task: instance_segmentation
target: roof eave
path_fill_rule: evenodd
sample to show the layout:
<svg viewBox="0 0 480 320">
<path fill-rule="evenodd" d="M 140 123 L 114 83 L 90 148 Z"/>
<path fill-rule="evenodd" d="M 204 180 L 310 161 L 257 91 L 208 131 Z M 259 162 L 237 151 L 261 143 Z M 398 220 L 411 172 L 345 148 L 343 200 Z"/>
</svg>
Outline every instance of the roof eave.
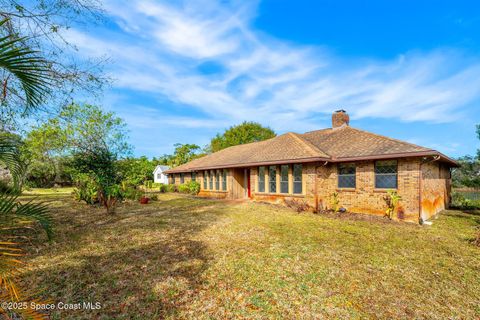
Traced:
<svg viewBox="0 0 480 320">
<path fill-rule="evenodd" d="M 435 156 L 439 156 L 441 161 L 448 163 L 453 167 L 457 167 L 460 165 L 456 161 L 449 157 L 435 150 L 428 150 L 426 151 L 419 151 L 411 152 L 395 153 L 378 155 L 374 155 L 351 157 L 346 157 L 336 158 L 332 159 L 332 162 L 346 162 L 368 160 L 395 159 L 399 158 L 410 157 L 418 157 Z"/>
<path fill-rule="evenodd" d="M 294 163 L 306 163 L 313 162 L 326 161 L 330 162 L 331 160 L 330 158 L 320 157 L 308 157 L 310 158 L 293 159 L 289 159 L 270 161 L 255 162 L 235 164 L 231 164 L 211 166 L 196 167 L 194 168 L 176 170 L 175 168 L 164 172 L 168 174 L 175 173 L 189 172 L 203 170 L 223 169 L 248 167 L 259 166 L 274 165 Z"/>
</svg>

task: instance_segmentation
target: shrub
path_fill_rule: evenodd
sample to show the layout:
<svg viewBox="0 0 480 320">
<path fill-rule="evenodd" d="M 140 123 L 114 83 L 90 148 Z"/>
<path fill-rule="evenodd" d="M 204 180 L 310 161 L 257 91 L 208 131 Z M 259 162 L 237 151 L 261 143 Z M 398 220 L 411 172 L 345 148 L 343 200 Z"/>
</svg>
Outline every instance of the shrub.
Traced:
<svg viewBox="0 0 480 320">
<path fill-rule="evenodd" d="M 159 188 L 162 184 L 163 183 L 158 183 L 154 182 L 153 184 L 152 182 L 151 188 Z"/>
<path fill-rule="evenodd" d="M 123 198 L 131 200 L 137 201 L 142 197 L 143 193 L 143 192 L 132 187 L 128 187 L 122 191 L 122 194 Z"/>
<path fill-rule="evenodd" d="M 182 184 L 178 186 L 178 192 L 183 193 L 190 193 L 190 188 L 188 184 Z"/>
<path fill-rule="evenodd" d="M 166 186 L 166 192 L 176 192 L 178 191 L 176 185 L 170 184 Z"/>
<path fill-rule="evenodd" d="M 467 210 L 480 209 L 480 201 L 478 200 L 467 199 L 463 194 L 458 192 L 454 192 L 452 195 L 452 206 L 456 208 Z"/>
<path fill-rule="evenodd" d="M 156 194 L 154 194 L 150 196 L 150 199 L 153 201 L 158 201 L 158 195 Z"/>
<path fill-rule="evenodd" d="M 146 180 L 144 184 L 147 189 L 152 189 L 153 183 L 153 181 L 151 180 Z"/>
<path fill-rule="evenodd" d="M 168 188 L 168 186 L 164 184 L 160 184 L 158 188 L 159 188 L 159 192 L 163 193 L 167 192 Z"/>
<path fill-rule="evenodd" d="M 200 183 L 195 181 L 191 181 L 188 183 L 189 193 L 191 193 L 193 195 L 197 195 L 200 191 Z"/>
<path fill-rule="evenodd" d="M 94 178 L 87 174 L 77 174 L 75 178 L 75 183 L 76 187 L 73 192 L 74 199 L 78 201 L 85 201 L 87 204 L 92 205 L 98 202 L 98 188 L 97 183 Z"/>
</svg>

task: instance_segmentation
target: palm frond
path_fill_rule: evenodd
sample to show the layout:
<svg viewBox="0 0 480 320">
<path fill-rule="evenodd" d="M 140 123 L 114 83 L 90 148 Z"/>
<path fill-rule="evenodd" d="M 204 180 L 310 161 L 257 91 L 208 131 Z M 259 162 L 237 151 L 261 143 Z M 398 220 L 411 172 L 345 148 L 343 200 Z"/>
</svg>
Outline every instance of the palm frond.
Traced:
<svg viewBox="0 0 480 320">
<path fill-rule="evenodd" d="M 32 201 L 23 204 L 17 201 L 17 195 L 3 194 L 0 193 L 0 223 L 7 226 L 20 223 L 21 222 L 35 222 L 39 224 L 46 233 L 49 240 L 52 238 L 53 230 L 53 222 L 47 206 L 42 203 L 35 203 Z"/>
<path fill-rule="evenodd" d="M 23 41 L 27 38 L 20 38 L 12 39 L 10 36 L 0 37 L 0 67 L 5 69 L 16 77 L 20 81 L 22 88 L 25 93 L 26 106 L 25 111 L 28 111 L 33 108 L 37 107 L 42 103 L 44 96 L 48 94 L 51 83 L 51 77 L 49 73 L 48 62 L 38 55 L 38 52 L 31 50 L 23 45 Z M 0 27 L 4 24 L 7 20 L 1 20 Z"/>
<path fill-rule="evenodd" d="M 19 179 L 23 174 L 25 170 L 25 166 L 21 160 L 21 154 L 20 147 L 22 143 L 19 139 L 12 135 L 7 133 L 0 133 L 0 162 L 5 164 L 9 170 L 13 178 L 14 182 L 15 188 L 19 188 Z"/>
</svg>

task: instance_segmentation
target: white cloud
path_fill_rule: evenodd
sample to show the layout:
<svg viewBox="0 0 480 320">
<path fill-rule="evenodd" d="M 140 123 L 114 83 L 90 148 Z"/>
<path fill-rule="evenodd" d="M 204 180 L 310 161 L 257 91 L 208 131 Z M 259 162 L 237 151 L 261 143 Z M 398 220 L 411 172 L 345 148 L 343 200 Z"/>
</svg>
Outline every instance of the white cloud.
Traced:
<svg viewBox="0 0 480 320">
<path fill-rule="evenodd" d="M 168 99 L 173 103 L 207 115 L 211 121 L 207 127 L 246 120 L 267 120 L 274 129 L 304 131 L 322 126 L 309 118 L 319 113 L 330 114 L 337 106 L 347 109 L 353 118 L 375 117 L 400 119 L 406 121 L 450 122 L 462 116 L 462 107 L 480 99 L 480 88 L 477 84 L 480 77 L 480 60 L 465 59 L 461 54 L 450 49 L 438 49 L 431 52 L 408 52 L 391 61 L 381 61 L 336 57 L 323 48 L 286 43 L 263 34 L 252 27 L 251 22 L 255 17 L 256 2 L 247 4 L 241 1 L 226 4 L 211 0 L 170 2 L 160 1 L 127 0 L 106 2 L 106 10 L 119 29 L 105 29 L 94 34 L 71 29 L 66 35 L 87 54 L 96 55 L 109 54 L 115 62 L 111 72 L 117 89 L 129 89 Z M 187 114 L 186 118 L 163 118 L 167 122 L 177 121 L 188 127 L 202 126 Z M 220 67 L 212 73 L 202 73 L 199 67 L 206 62 L 213 63 Z M 132 107 L 132 120 L 135 112 Z"/>
</svg>

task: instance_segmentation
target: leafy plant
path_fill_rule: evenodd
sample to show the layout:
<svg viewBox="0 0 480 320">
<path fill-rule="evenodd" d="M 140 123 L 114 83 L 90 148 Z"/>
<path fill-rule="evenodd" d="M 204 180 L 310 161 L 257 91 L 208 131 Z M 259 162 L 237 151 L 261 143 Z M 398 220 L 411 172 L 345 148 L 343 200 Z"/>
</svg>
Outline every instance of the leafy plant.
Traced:
<svg viewBox="0 0 480 320">
<path fill-rule="evenodd" d="M 168 184 L 166 188 L 167 192 L 177 192 L 178 190 L 176 186 L 177 185 L 172 184 Z"/>
<path fill-rule="evenodd" d="M 190 193 L 190 188 L 188 184 L 180 184 L 178 187 L 178 192 L 183 193 Z"/>
<path fill-rule="evenodd" d="M 191 181 L 186 185 L 188 185 L 189 191 L 189 193 L 193 195 L 197 195 L 200 191 L 201 187 L 199 182 L 195 181 Z"/>
<path fill-rule="evenodd" d="M 97 183 L 94 178 L 90 175 L 85 173 L 81 173 L 76 175 L 75 180 L 76 187 L 73 192 L 74 198 L 77 201 L 83 201 L 88 204 L 91 205 L 98 203 L 99 199 L 98 198 L 98 187 Z"/>
<path fill-rule="evenodd" d="M 398 205 L 398 202 L 402 199 L 400 195 L 394 190 L 388 190 L 386 196 L 384 196 L 384 201 L 385 201 L 387 205 L 386 216 L 388 216 L 390 220 L 391 219 L 392 219 L 394 215 Z"/>
<path fill-rule="evenodd" d="M 163 193 L 167 192 L 168 188 L 168 185 L 162 184 L 161 184 L 158 186 L 159 192 Z"/>
<path fill-rule="evenodd" d="M 153 185 L 153 181 L 151 180 L 146 180 L 145 183 L 145 187 L 148 189 L 152 189 Z"/>
<path fill-rule="evenodd" d="M 331 196 L 331 203 L 332 209 L 334 212 L 338 212 L 340 208 L 339 205 L 339 196 L 338 192 L 334 192 Z"/>
</svg>

